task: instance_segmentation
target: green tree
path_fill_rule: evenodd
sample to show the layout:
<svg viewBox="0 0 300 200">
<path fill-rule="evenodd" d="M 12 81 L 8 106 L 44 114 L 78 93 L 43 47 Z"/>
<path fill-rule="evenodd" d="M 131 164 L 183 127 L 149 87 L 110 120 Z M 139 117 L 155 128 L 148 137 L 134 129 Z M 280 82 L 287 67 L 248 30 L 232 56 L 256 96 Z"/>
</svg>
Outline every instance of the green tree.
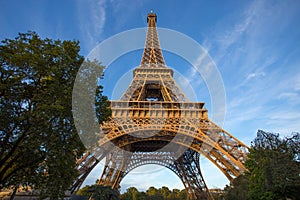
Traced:
<svg viewBox="0 0 300 200">
<path fill-rule="evenodd" d="M 92 191 L 89 189 L 93 186 L 87 185 L 85 186 L 78 191 L 77 192 L 76 194 L 80 196 L 87 197 L 88 198 L 92 195 Z"/>
<path fill-rule="evenodd" d="M 299 199 L 300 185 L 300 165 L 298 157 L 299 151 L 299 133 L 295 133 L 292 137 L 280 138 L 278 134 L 267 133 L 263 131 L 258 131 L 257 136 L 253 143 L 252 147 L 250 151 L 249 158 L 246 162 L 246 166 L 249 170 L 248 174 L 249 178 L 249 199 L 284 199 L 288 198 L 295 199 Z"/>
<path fill-rule="evenodd" d="M 146 190 L 147 198 L 147 200 L 163 200 L 163 196 L 162 195 L 157 188 L 156 188 L 152 186 L 147 189 L 149 190 Z"/>
<path fill-rule="evenodd" d="M 79 53 L 80 49 L 78 41 L 65 41 L 46 39 L 41 39 L 35 32 L 29 32 L 24 34 L 20 34 L 14 39 L 7 39 L 1 42 L 0 49 L 0 62 L 1 66 L 0 77 L 1 77 L 0 88 L 0 188 L 21 185 L 30 185 L 37 189 L 41 192 L 41 197 L 49 197 L 54 200 L 62 197 L 77 175 L 75 167 L 77 158 L 81 156 L 84 151 L 84 147 L 79 139 L 72 114 L 72 95 L 74 82 L 78 71 L 84 59 Z M 102 95 L 101 87 L 97 93 L 98 99 L 107 100 Z M 100 104 L 93 106 L 103 109 Z"/>
<path fill-rule="evenodd" d="M 238 200 L 242 199 L 245 200 L 249 199 L 248 195 L 249 187 L 249 180 L 248 176 L 244 175 L 241 175 L 234 179 L 232 185 L 230 186 L 226 186 L 224 190 L 225 190 L 225 199 L 232 200 Z"/>
<path fill-rule="evenodd" d="M 129 187 L 123 195 L 121 195 L 121 199 L 124 200 L 138 200 L 142 199 L 139 197 L 141 196 L 139 191 L 134 187 L 130 187 L 130 189 Z"/>
<path fill-rule="evenodd" d="M 95 184 L 89 188 L 89 192 L 93 193 L 92 194 L 89 199 L 92 200 L 119 200 L 119 194 L 116 190 L 111 188 L 112 187 L 107 186 L 103 186 Z"/>
<path fill-rule="evenodd" d="M 145 192 L 139 192 L 138 196 L 138 200 L 147 200 L 147 196 Z"/>
<path fill-rule="evenodd" d="M 159 189 L 159 193 L 162 195 L 163 199 L 167 200 L 171 193 L 171 192 L 168 187 L 164 186 L 161 186 L 163 187 Z"/>
<path fill-rule="evenodd" d="M 259 130 L 255 139 L 252 144 L 248 158 L 245 164 L 248 170 L 245 174 L 240 176 L 234 180 L 232 185 L 226 188 L 225 199 L 240 199 L 263 200 L 292 199 L 299 199 L 300 187 L 300 164 L 299 155 L 300 133 L 294 133 L 291 137 L 281 138 L 276 134 L 269 133 Z"/>
<path fill-rule="evenodd" d="M 171 199 L 179 199 L 177 198 L 180 192 L 180 190 L 178 189 L 173 189 L 171 195 L 172 196 L 168 198 Z"/>
<path fill-rule="evenodd" d="M 187 196 L 187 194 L 186 189 L 184 189 L 180 191 L 177 197 L 178 200 L 184 200 L 188 199 Z"/>
<path fill-rule="evenodd" d="M 125 193 L 123 193 L 120 197 L 121 200 L 131 200 L 135 199 L 140 200 L 186 200 L 187 198 L 186 192 L 185 188 L 184 190 L 173 189 L 171 192 L 168 187 L 164 186 L 163 187 L 158 189 L 152 186 L 147 189 L 146 193 L 144 192 L 139 192 L 136 188 L 132 187 L 128 188 Z"/>
</svg>

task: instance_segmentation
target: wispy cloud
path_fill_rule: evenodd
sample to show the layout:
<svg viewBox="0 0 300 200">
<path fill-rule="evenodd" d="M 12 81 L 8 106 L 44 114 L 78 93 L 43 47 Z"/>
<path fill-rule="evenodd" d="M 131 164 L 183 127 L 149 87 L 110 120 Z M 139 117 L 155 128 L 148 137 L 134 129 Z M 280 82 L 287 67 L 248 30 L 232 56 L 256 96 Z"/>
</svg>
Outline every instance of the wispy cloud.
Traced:
<svg viewBox="0 0 300 200">
<path fill-rule="evenodd" d="M 78 0 L 77 3 L 77 7 L 80 26 L 80 30 L 83 38 L 82 44 L 89 50 L 90 50 L 95 47 L 95 46 L 100 40 L 102 35 L 106 20 L 106 0 L 92 0 L 82 1 Z"/>
<path fill-rule="evenodd" d="M 217 63 L 226 55 L 229 53 L 230 47 L 235 46 L 240 40 L 243 36 L 256 22 L 256 16 L 260 9 L 261 5 L 260 1 L 253 1 L 248 7 L 248 9 L 239 12 L 235 11 L 231 16 L 228 16 L 229 19 L 219 21 L 219 23 L 215 25 L 212 31 L 208 36 L 203 43 L 205 48 L 209 51 L 213 50 L 218 51 L 214 58 Z M 234 23 L 231 22 L 234 21 Z"/>
<path fill-rule="evenodd" d="M 300 75 L 299 73 L 296 77 L 295 83 L 294 86 L 294 90 L 298 92 L 300 91 Z"/>
<path fill-rule="evenodd" d="M 231 29 L 226 30 L 224 34 L 219 36 L 217 39 L 218 42 L 222 50 L 223 51 L 227 51 L 228 48 L 236 43 L 242 35 L 247 29 L 248 28 L 251 21 L 252 19 L 253 21 L 253 12 L 249 12 L 246 17 L 239 22 L 234 25 Z"/>
<path fill-rule="evenodd" d="M 251 81 L 255 81 L 255 79 L 260 79 L 265 77 L 266 75 L 267 74 L 263 71 L 259 71 L 255 72 L 251 72 L 245 75 L 245 77 L 242 82 L 241 82 L 234 87 L 234 89 L 236 89 L 241 88 L 241 87 L 246 85 Z M 259 70 L 261 70 L 260 68 Z"/>
<path fill-rule="evenodd" d="M 252 82 L 253 86 L 247 90 L 240 93 L 242 94 L 234 93 L 236 96 L 229 101 L 226 118 L 226 129 L 241 140 L 247 144 L 254 139 L 256 131 L 260 129 L 273 132 L 278 132 L 284 135 L 290 134 L 291 132 L 300 131 L 300 116 L 298 112 L 300 103 L 300 95 L 296 92 L 288 92 L 290 91 L 294 91 L 289 89 L 291 82 L 287 80 L 277 84 L 270 82 L 270 78 L 266 78 L 266 82 L 262 81 L 259 84 L 255 81 Z M 279 80 L 276 77 L 275 80 Z M 264 83 L 266 85 L 260 85 Z M 260 89 L 254 89 L 260 87 Z"/>
<path fill-rule="evenodd" d="M 299 76 L 300 78 L 300 73 L 298 74 L 297 74 L 288 78 L 288 79 L 282 81 L 281 86 L 282 84 L 282 89 L 278 91 L 277 98 L 279 100 L 283 101 L 290 107 L 295 107 L 300 105 L 300 81 Z"/>
<path fill-rule="evenodd" d="M 264 77 L 265 75 L 265 73 L 263 72 L 258 72 L 256 73 L 252 73 L 248 74 L 247 78 L 246 76 L 246 81 L 248 81 L 255 78 L 260 77 Z"/>
<path fill-rule="evenodd" d="M 278 97 L 280 99 L 288 99 L 293 101 L 295 100 L 299 100 L 300 98 L 299 99 L 299 94 L 295 92 L 282 92 L 284 93 L 280 93 Z"/>
<path fill-rule="evenodd" d="M 293 132 L 300 132 L 300 125 L 299 127 L 300 121 L 300 113 L 296 111 L 289 108 L 282 109 L 280 108 L 274 108 L 274 112 L 270 113 L 266 113 L 264 120 L 265 120 L 265 127 L 269 129 L 267 130 L 273 132 L 278 132 L 284 136 L 289 135 Z"/>
<path fill-rule="evenodd" d="M 267 1 L 252 1 L 244 10 L 238 10 L 225 20 L 221 21 L 214 28 L 215 32 L 205 39 L 205 43 L 221 71 L 224 75 L 225 83 L 228 99 L 226 127 L 237 130 L 250 130 L 262 128 L 272 131 L 276 129 L 285 133 L 299 130 L 300 118 L 294 111 L 299 109 L 300 95 L 299 93 L 300 89 L 299 59 L 295 60 L 294 53 L 300 51 L 293 45 L 288 46 L 284 39 L 289 31 L 289 22 L 295 19 L 297 9 L 292 6 L 292 1 L 271 3 Z M 252 133 L 247 131 L 236 136 L 241 139 Z"/>
<path fill-rule="evenodd" d="M 145 3 L 144 1 L 136 0 L 131 0 L 129 4 L 127 1 L 114 0 L 110 0 L 111 7 L 112 9 L 112 14 L 113 12 L 115 22 L 114 23 L 114 27 L 115 31 L 123 30 L 124 27 L 128 28 L 128 23 L 129 25 L 130 21 L 133 21 L 132 17 L 138 12 L 141 12 L 143 4 Z M 145 20 L 146 19 L 141 17 L 141 22 L 144 22 Z"/>
</svg>

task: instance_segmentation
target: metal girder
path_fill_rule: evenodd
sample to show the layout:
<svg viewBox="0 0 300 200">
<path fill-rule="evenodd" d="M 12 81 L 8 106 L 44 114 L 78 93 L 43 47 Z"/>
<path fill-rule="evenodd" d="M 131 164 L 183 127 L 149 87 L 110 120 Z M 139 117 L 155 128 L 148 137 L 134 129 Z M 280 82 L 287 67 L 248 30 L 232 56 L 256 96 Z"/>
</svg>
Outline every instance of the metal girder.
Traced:
<svg viewBox="0 0 300 200">
<path fill-rule="evenodd" d="M 154 85 L 159 86 L 157 87 L 155 93 L 163 97 L 160 101 L 170 102 L 187 101 L 187 98 L 176 83 L 173 77 L 173 70 L 165 68 L 137 68 L 134 72 L 134 78 L 130 84 L 126 91 L 121 98 L 122 101 L 146 101 L 146 97 L 147 97 L 146 93 L 150 91 L 144 86 L 149 86 Z"/>
<path fill-rule="evenodd" d="M 88 152 L 79 160 L 78 159 L 77 166 L 78 176 L 74 181 L 72 185 L 69 189 L 70 192 L 73 193 L 79 190 L 82 184 L 86 178 L 92 170 L 99 162 L 99 160 L 97 159 Z"/>
<path fill-rule="evenodd" d="M 188 197 L 190 199 L 213 199 L 213 198 L 209 192 L 201 173 L 199 161 L 199 155 L 198 153 L 191 150 L 187 150 L 175 163 L 176 167 L 179 172 L 178 172 L 182 178 L 183 183 L 187 191 Z"/>
<path fill-rule="evenodd" d="M 148 29 L 146 38 L 145 46 L 142 59 L 141 61 L 141 65 L 147 65 L 152 64 L 152 68 L 154 66 L 165 66 L 165 62 L 163 57 L 159 42 L 158 35 L 156 27 L 156 16 L 153 12 L 152 14 L 149 14 L 147 18 L 148 25 Z"/>
<path fill-rule="evenodd" d="M 105 135 L 98 142 L 99 152 L 86 154 L 78 162 L 77 168 L 80 174 L 71 188 L 72 192 L 78 190 L 83 181 L 101 159 L 106 158 L 104 169 L 98 184 L 118 188 L 123 178 L 135 168 L 147 164 L 156 164 L 164 166 L 173 171 L 181 180 L 187 192 L 189 199 L 213 199 L 209 192 L 202 175 L 199 162 L 199 155 L 203 155 L 220 169 L 230 181 L 241 174 L 246 170 L 244 163 L 247 158 L 248 147 L 240 141 L 211 121 L 208 117 L 207 111 L 204 107 L 204 102 L 190 102 L 177 84 L 173 77 L 173 70 L 166 67 L 160 46 L 156 26 L 156 17 L 155 13 L 150 13 L 147 18 L 148 28 L 144 50 L 140 66 L 134 70 L 134 78 L 119 101 L 111 101 L 112 116 L 110 121 L 104 123 L 99 127 Z"/>
<path fill-rule="evenodd" d="M 212 126 L 210 120 L 200 121 L 198 128 L 196 124 L 190 123 L 187 118 L 182 119 L 180 118 L 172 118 L 166 119 L 152 116 L 152 118 L 144 118 L 140 116 L 130 119 L 130 115 L 126 114 L 129 117 L 125 118 L 119 118 L 115 119 L 119 127 L 106 135 L 103 139 L 99 141 L 99 146 L 103 145 L 108 142 L 112 142 L 117 139 L 125 135 L 133 135 L 137 132 L 141 138 L 148 138 L 152 133 L 151 132 L 163 131 L 171 133 L 175 136 L 177 134 L 181 134 L 192 138 L 196 140 L 201 146 L 197 147 L 199 152 L 199 148 L 204 148 L 208 148 L 218 150 L 218 159 L 224 158 L 223 163 L 228 160 L 230 161 L 230 165 L 234 165 L 241 169 L 243 172 L 245 169 L 243 162 L 247 158 L 248 147 L 241 142 L 234 138 L 222 129 L 215 125 L 210 129 L 208 129 Z M 139 112 L 140 115 L 144 116 L 144 110 L 140 109 Z M 204 145 L 208 145 L 207 147 Z"/>
</svg>

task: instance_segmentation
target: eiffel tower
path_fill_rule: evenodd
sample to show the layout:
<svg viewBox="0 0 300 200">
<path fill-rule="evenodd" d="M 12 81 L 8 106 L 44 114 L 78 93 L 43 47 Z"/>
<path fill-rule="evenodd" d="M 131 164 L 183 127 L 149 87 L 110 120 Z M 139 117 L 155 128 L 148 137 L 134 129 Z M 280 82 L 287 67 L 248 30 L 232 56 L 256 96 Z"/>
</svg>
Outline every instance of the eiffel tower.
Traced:
<svg viewBox="0 0 300 200">
<path fill-rule="evenodd" d="M 200 154 L 204 156 L 220 169 L 230 181 L 244 172 L 246 169 L 243 163 L 247 157 L 248 147 L 230 134 L 212 122 L 209 118 L 203 102 L 190 102 L 173 79 L 173 70 L 167 67 L 160 47 L 156 25 L 157 17 L 152 11 L 147 17 L 148 26 L 144 50 L 140 66 L 134 69 L 132 82 L 119 100 L 111 102 L 112 115 L 111 120 L 101 125 L 101 130 L 106 134 L 98 142 L 100 150 L 93 153 L 88 152 L 77 162 L 79 174 L 71 188 L 71 192 L 77 191 L 90 172 L 102 159 L 106 158 L 104 169 L 98 184 L 118 189 L 123 178 L 134 169 L 140 166 L 148 164 L 155 164 L 163 166 L 173 171 L 181 180 L 186 190 L 189 199 L 212 199 L 202 175 L 199 162 Z"/>
</svg>

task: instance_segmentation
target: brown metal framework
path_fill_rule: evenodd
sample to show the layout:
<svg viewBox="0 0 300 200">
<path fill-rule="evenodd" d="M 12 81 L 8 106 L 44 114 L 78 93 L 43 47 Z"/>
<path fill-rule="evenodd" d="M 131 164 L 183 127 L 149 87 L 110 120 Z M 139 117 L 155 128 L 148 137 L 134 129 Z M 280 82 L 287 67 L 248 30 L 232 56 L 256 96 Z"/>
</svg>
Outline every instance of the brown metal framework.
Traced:
<svg viewBox="0 0 300 200">
<path fill-rule="evenodd" d="M 190 102 L 178 86 L 173 78 L 173 70 L 166 67 L 159 43 L 156 22 L 157 17 L 154 13 L 150 13 L 147 18 L 148 28 L 145 46 L 140 66 L 134 70 L 134 77 L 128 88 L 119 101 L 111 101 L 112 119 L 101 126 L 101 130 L 107 134 L 98 141 L 99 147 L 97 151 L 85 154 L 78 162 L 79 177 L 75 180 L 71 190 L 73 192 L 78 190 L 84 180 L 90 172 L 102 159 L 106 158 L 105 166 L 99 184 L 118 189 L 122 180 L 130 171 L 137 167 L 148 164 L 156 164 L 164 166 L 171 170 L 180 178 L 186 189 L 189 199 L 212 199 L 201 173 L 199 161 L 200 153 L 217 166 L 225 175 L 231 181 L 246 170 L 243 163 L 247 157 L 248 147 L 211 121 L 208 116 L 203 102 Z"/>
</svg>

